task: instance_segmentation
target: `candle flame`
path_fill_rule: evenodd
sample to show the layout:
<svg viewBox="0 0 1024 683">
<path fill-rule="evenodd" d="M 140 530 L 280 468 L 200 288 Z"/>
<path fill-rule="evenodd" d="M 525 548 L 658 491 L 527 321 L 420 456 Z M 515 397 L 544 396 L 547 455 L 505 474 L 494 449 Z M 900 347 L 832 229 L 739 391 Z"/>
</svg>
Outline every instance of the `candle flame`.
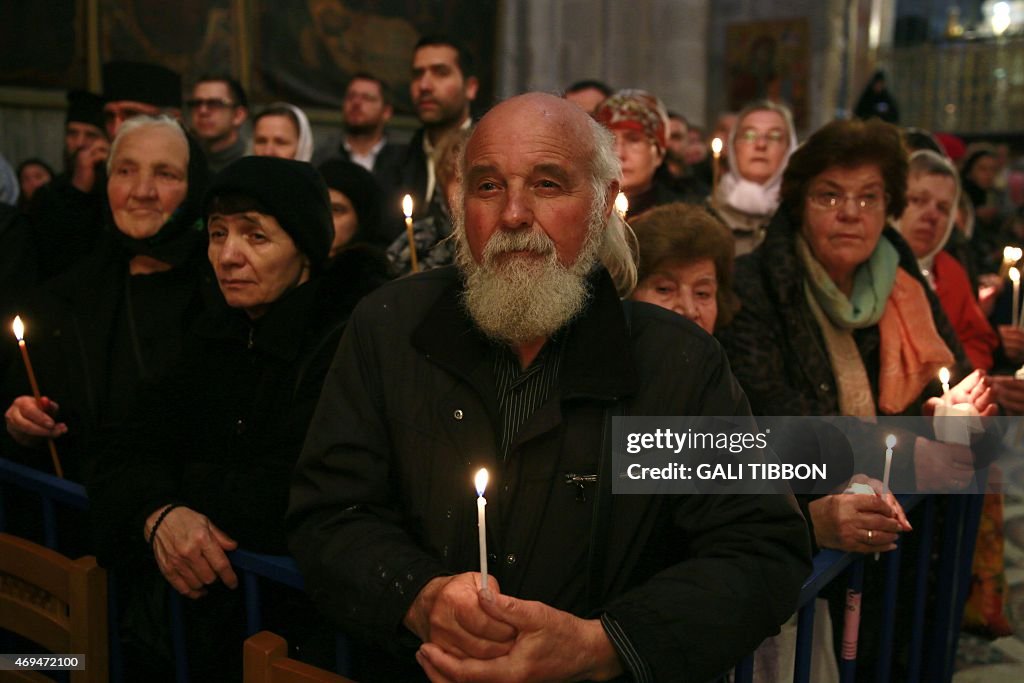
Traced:
<svg viewBox="0 0 1024 683">
<path fill-rule="evenodd" d="M 407 194 L 403 198 L 402 203 L 402 207 L 405 218 L 411 218 L 413 213 L 413 201 L 411 195 Z"/>
<path fill-rule="evenodd" d="M 1020 278 L 1020 271 L 1015 267 L 1011 267 L 1009 270 L 1009 277 L 1013 283 L 1019 282 Z"/>
<path fill-rule="evenodd" d="M 716 137 L 711 141 L 711 145 L 712 151 L 715 156 L 719 156 L 722 150 L 723 146 L 723 142 L 720 138 Z"/>
<path fill-rule="evenodd" d="M 896 446 L 897 440 L 894 434 L 889 434 L 886 438 L 886 447 L 891 450 Z"/>
<path fill-rule="evenodd" d="M 615 208 L 620 215 L 624 217 L 628 212 L 629 201 L 623 192 L 619 192 L 615 200 Z"/>
<path fill-rule="evenodd" d="M 950 371 L 946 367 L 942 367 L 939 372 L 939 378 L 941 383 L 945 385 L 949 383 L 950 377 Z"/>
<path fill-rule="evenodd" d="M 1024 250 L 1018 247 L 1019 248 L 1013 248 L 1012 251 L 1011 256 L 1014 262 L 1020 261 L 1023 255 L 1024 257 Z"/>
<path fill-rule="evenodd" d="M 475 484 L 478 496 L 483 496 L 486 487 L 488 482 L 488 472 L 486 468 L 482 468 L 475 474 Z"/>
<path fill-rule="evenodd" d="M 20 317 L 21 316 L 16 316 L 13 321 L 12 326 L 13 332 L 16 338 L 19 342 L 23 341 L 24 337 L 24 325 Z"/>
</svg>

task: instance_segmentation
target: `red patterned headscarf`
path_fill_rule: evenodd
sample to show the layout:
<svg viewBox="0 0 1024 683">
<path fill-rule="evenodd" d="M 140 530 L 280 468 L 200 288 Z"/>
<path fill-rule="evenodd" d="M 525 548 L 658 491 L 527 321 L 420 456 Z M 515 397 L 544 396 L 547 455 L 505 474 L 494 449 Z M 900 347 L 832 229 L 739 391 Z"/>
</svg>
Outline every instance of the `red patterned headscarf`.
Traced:
<svg viewBox="0 0 1024 683">
<path fill-rule="evenodd" d="M 593 115 L 597 121 L 611 130 L 623 129 L 642 131 L 662 151 L 666 149 L 667 140 L 668 118 L 666 109 L 659 99 L 647 91 L 636 89 L 627 89 L 619 91 L 601 103 Z"/>
</svg>

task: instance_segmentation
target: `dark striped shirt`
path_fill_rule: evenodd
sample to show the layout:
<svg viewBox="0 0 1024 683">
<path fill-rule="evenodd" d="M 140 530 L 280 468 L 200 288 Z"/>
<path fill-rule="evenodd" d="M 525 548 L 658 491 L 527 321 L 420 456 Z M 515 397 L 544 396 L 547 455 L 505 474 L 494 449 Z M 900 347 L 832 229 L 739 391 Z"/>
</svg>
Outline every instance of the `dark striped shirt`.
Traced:
<svg viewBox="0 0 1024 683">
<path fill-rule="evenodd" d="M 520 428 L 547 399 L 552 386 L 557 382 L 560 363 L 560 345 L 557 338 L 552 338 L 544 346 L 529 367 L 521 370 L 518 358 L 508 347 L 495 346 L 493 369 L 497 393 L 498 405 L 502 423 L 500 438 L 500 451 L 503 458 L 507 457 L 510 448 Z"/>
</svg>

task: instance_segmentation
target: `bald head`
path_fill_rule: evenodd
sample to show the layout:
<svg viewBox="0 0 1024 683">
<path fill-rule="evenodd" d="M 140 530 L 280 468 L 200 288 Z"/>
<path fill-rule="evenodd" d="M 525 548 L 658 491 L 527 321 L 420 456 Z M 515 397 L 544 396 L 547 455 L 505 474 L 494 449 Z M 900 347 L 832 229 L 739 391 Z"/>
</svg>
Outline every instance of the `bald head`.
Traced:
<svg viewBox="0 0 1024 683">
<path fill-rule="evenodd" d="M 479 122 L 467 146 L 467 157 L 471 156 L 476 140 L 490 138 L 496 131 L 503 144 L 514 145 L 525 136 L 529 136 L 536 131 L 542 130 L 572 142 L 577 147 L 588 153 L 593 149 L 595 142 L 593 122 L 588 114 L 567 100 L 545 93 L 528 93 L 507 99 L 493 108 Z"/>
</svg>

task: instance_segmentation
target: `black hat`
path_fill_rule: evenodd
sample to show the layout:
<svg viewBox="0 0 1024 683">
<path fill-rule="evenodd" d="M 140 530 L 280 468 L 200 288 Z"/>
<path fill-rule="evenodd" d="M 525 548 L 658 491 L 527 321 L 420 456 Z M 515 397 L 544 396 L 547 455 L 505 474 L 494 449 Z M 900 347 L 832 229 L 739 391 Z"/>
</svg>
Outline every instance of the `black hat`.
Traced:
<svg viewBox="0 0 1024 683">
<path fill-rule="evenodd" d="M 358 233 L 374 232 L 379 227 L 381 211 L 381 192 L 377 183 L 372 174 L 360 165 L 341 159 L 332 159 L 321 164 L 318 169 L 329 188 L 340 192 L 346 196 L 352 204 L 357 216 L 358 224 Z"/>
<path fill-rule="evenodd" d="M 103 112 L 104 100 L 99 95 L 83 90 L 72 90 L 67 93 L 67 100 L 68 104 L 65 123 L 76 122 L 85 123 L 96 127 L 103 131 L 105 125 Z"/>
<path fill-rule="evenodd" d="M 134 101 L 161 107 L 180 108 L 182 104 L 182 82 L 179 74 L 163 66 L 150 63 L 123 61 L 116 61 L 103 64 L 103 95 L 107 102 L 125 100 Z"/>
<path fill-rule="evenodd" d="M 318 271 L 326 262 L 334 235 L 333 224 L 327 187 L 319 174 L 309 163 L 272 157 L 248 156 L 237 160 L 226 167 L 214 178 L 203 201 L 203 215 L 208 217 L 213 198 L 227 195 L 240 195 L 255 200 L 266 209 L 292 238 L 296 245 L 309 259 L 313 271 Z"/>
</svg>

